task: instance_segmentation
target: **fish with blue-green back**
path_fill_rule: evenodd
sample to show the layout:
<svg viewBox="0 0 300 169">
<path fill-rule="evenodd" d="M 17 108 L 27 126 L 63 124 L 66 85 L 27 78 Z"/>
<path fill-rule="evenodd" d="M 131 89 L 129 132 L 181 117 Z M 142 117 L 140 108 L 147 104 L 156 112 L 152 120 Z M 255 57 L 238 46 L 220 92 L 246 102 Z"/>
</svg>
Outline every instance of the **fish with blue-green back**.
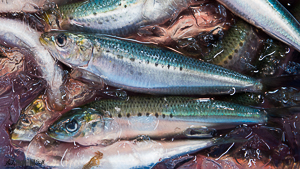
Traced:
<svg viewBox="0 0 300 169">
<path fill-rule="evenodd" d="M 47 134 L 51 137 L 60 141 L 69 142 L 76 142 L 82 145 L 91 145 L 106 144 L 119 139 L 132 139 L 140 135 L 146 135 L 153 139 L 154 138 L 158 139 L 174 137 L 174 136 L 197 137 L 192 135 L 190 131 L 200 132 L 199 135 L 200 139 L 205 134 L 212 134 L 204 131 L 211 132 L 218 129 L 225 129 L 232 128 L 238 125 L 247 124 L 263 124 L 267 122 L 268 118 L 266 112 L 262 110 L 232 103 L 202 98 L 173 96 L 171 97 L 139 97 L 131 97 L 127 100 L 117 100 L 107 99 L 96 101 L 70 111 L 65 114 L 48 128 Z"/>
<path fill-rule="evenodd" d="M 178 53 L 165 49 L 124 39 L 94 34 L 75 33 L 63 32 L 46 33 L 41 36 L 40 40 L 55 58 L 72 68 L 83 71 L 87 71 L 96 75 L 100 78 L 107 84 L 111 86 L 135 92 L 151 94 L 168 95 L 202 95 L 225 94 L 233 94 L 239 92 L 261 92 L 263 88 L 261 81 L 225 68 L 187 57 Z"/>
</svg>

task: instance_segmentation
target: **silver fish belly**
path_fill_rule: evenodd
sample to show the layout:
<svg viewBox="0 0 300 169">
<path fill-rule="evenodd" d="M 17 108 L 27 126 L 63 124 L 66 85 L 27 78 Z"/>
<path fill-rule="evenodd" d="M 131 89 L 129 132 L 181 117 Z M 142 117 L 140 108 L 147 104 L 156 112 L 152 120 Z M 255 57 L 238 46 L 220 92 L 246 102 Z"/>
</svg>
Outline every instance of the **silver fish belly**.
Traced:
<svg viewBox="0 0 300 169">
<path fill-rule="evenodd" d="M 298 21 L 294 18 L 291 13 L 284 8 L 277 0 L 216 0 L 220 3 L 226 7 L 232 12 L 245 20 L 255 26 L 262 29 L 265 32 L 274 38 L 278 39 L 283 42 L 293 47 L 300 52 L 300 25 Z"/>
<path fill-rule="evenodd" d="M 54 141 L 46 135 L 41 134 L 33 140 L 32 140 L 29 146 L 23 148 L 26 158 L 34 159 L 40 161 L 44 161 L 44 164 L 56 168 L 84 168 L 82 167 L 91 168 L 106 168 L 115 169 L 124 168 L 124 169 L 131 168 L 151 168 L 157 163 L 168 158 L 194 153 L 208 147 L 219 144 L 213 139 L 191 140 L 171 141 L 155 141 L 151 140 L 133 141 L 120 141 L 108 146 L 86 146 L 86 147 L 75 145 L 72 143 L 55 142 L 55 147 L 45 143 L 52 142 Z M 92 163 L 95 158 L 101 162 L 99 163 Z M 45 151 L 48 147 L 52 151 Z M 102 154 L 97 158 L 96 154 Z M 226 139 L 224 143 L 229 143 Z M 57 156 L 61 156 L 61 158 L 57 158 Z"/>
</svg>

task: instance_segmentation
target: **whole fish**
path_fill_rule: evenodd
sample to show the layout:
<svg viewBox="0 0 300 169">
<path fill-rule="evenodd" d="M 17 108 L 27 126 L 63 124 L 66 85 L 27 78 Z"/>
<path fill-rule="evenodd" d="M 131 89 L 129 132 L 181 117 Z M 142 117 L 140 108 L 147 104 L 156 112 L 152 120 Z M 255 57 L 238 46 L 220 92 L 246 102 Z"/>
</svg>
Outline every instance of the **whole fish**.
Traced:
<svg viewBox="0 0 300 169">
<path fill-rule="evenodd" d="M 47 82 L 48 87 L 47 94 L 51 107 L 59 110 L 62 106 L 62 94 L 61 89 L 63 81 L 62 72 L 61 68 L 56 64 L 53 58 L 43 45 L 39 42 L 39 38 L 42 34 L 31 28 L 25 23 L 18 20 L 14 20 L 5 18 L 0 18 L 0 44 L 7 47 L 14 47 L 19 48 L 21 52 L 26 52 L 26 54 L 30 53 L 32 61 L 37 63 L 37 69 L 41 72 L 41 77 L 45 79 Z"/>
<path fill-rule="evenodd" d="M 146 135 L 152 138 L 161 138 L 184 134 L 191 129 L 200 129 L 211 127 L 215 129 L 222 128 L 228 128 L 243 124 L 261 124 L 267 122 L 267 117 L 264 111 L 258 109 L 220 101 L 216 101 L 209 99 L 202 99 L 186 97 L 130 97 L 129 100 L 102 100 L 90 103 L 80 108 L 76 108 L 64 115 L 50 126 L 47 133 L 50 136 L 60 141 L 71 142 L 76 142 L 82 145 L 95 145 L 119 139 L 131 139 L 141 135 Z"/>
<path fill-rule="evenodd" d="M 260 80 L 255 79 L 224 68 L 187 57 L 171 51 L 130 41 L 104 36 L 98 36 L 94 34 L 71 33 L 63 32 L 46 33 L 41 36 L 40 40 L 56 59 L 73 68 L 75 68 L 92 73 L 102 78 L 108 85 L 124 89 L 130 91 L 153 94 L 185 95 L 206 94 L 231 94 L 237 92 L 247 91 L 252 92 L 260 92 L 263 86 Z"/>
<path fill-rule="evenodd" d="M 283 42 L 293 47 L 300 52 L 300 24 L 285 7 L 276 0 L 220 0 L 216 0 L 223 5 L 236 15 L 242 18 L 248 22 L 261 29 L 274 38 L 278 39 Z"/>
<path fill-rule="evenodd" d="M 43 161 L 43 164 L 55 168 L 99 168 L 104 168 L 117 169 L 122 168 L 126 169 L 133 168 L 151 168 L 157 163 L 170 158 L 175 158 L 183 155 L 195 153 L 209 147 L 222 144 L 231 143 L 230 139 L 222 139 L 224 138 L 214 139 L 188 140 L 164 141 L 156 141 L 145 139 L 137 139 L 133 141 L 119 141 L 111 145 L 105 146 L 84 146 L 74 145 L 74 143 L 65 143 L 52 140 L 45 135 L 41 135 L 30 142 L 29 147 L 24 147 L 24 152 L 27 159 L 32 159 L 36 161 Z"/>
<path fill-rule="evenodd" d="M 60 29 L 67 30 L 74 30 L 103 33 L 112 35 L 127 36 L 136 32 L 141 27 L 151 24 L 162 23 L 173 17 L 177 13 L 183 9 L 188 7 L 186 0 L 104 0 L 88 0 L 90 1 L 85 1 L 59 6 L 57 10 L 48 12 L 45 17 L 50 24 L 54 23 L 57 24 Z M 57 16 L 52 17 L 53 14 Z"/>
</svg>

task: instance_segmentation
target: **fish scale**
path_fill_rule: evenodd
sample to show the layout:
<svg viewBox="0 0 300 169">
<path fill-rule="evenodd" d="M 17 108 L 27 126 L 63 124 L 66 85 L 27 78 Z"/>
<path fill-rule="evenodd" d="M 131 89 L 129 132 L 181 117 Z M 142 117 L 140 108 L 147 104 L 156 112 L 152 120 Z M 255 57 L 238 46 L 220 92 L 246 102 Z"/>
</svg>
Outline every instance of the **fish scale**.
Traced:
<svg viewBox="0 0 300 169">
<path fill-rule="evenodd" d="M 112 118 L 119 117 L 127 117 L 128 113 L 130 114 L 130 117 L 135 116 L 151 116 L 161 117 L 164 115 L 169 118 L 183 117 L 200 118 L 207 118 L 211 116 L 225 116 L 222 118 L 250 118 L 257 119 L 257 122 L 263 122 L 266 115 L 258 109 L 227 102 L 211 100 L 212 99 L 202 99 L 187 97 L 131 97 L 127 100 L 102 100 L 90 103 L 81 108 L 91 108 L 103 113 L 107 111 Z"/>
<path fill-rule="evenodd" d="M 226 68 L 240 72 L 245 72 L 251 69 L 249 65 L 256 56 L 258 50 L 262 45 L 258 36 L 254 30 L 251 25 L 244 21 L 237 18 L 236 24 L 231 27 L 227 32 L 225 32 L 224 38 L 219 41 L 216 45 L 204 58 L 207 61 L 214 64 L 222 66 Z"/>
<path fill-rule="evenodd" d="M 221 67 L 194 59 L 186 57 L 180 54 L 164 49 L 131 41 L 93 34 L 71 33 L 51 32 L 53 33 L 45 33 L 41 38 L 41 42 L 50 50 L 52 55 L 62 62 L 73 68 L 77 68 L 94 74 L 102 78 L 109 85 L 131 91 L 143 93 L 154 94 L 183 95 L 194 95 L 198 94 L 202 95 L 211 94 L 231 94 L 237 92 L 247 91 L 252 92 L 260 92 L 262 89 L 261 81 Z M 55 39 L 60 36 L 64 36 L 68 37 L 66 41 L 69 41 L 68 48 L 57 46 Z M 83 62 L 87 64 L 84 67 Z M 92 45 L 93 50 L 90 50 Z"/>
</svg>

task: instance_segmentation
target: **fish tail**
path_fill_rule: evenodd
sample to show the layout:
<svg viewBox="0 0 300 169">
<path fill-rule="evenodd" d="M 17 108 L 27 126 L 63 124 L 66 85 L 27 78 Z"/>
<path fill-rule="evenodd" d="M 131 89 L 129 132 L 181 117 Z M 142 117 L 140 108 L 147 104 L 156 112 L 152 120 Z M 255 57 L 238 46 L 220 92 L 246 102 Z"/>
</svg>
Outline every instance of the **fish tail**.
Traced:
<svg viewBox="0 0 300 169">
<path fill-rule="evenodd" d="M 288 76 L 270 77 L 268 77 L 261 79 L 261 83 L 263 84 L 263 91 L 266 91 L 275 90 L 282 87 L 292 87 L 299 88 L 300 86 L 300 75 L 288 75 Z"/>
</svg>

